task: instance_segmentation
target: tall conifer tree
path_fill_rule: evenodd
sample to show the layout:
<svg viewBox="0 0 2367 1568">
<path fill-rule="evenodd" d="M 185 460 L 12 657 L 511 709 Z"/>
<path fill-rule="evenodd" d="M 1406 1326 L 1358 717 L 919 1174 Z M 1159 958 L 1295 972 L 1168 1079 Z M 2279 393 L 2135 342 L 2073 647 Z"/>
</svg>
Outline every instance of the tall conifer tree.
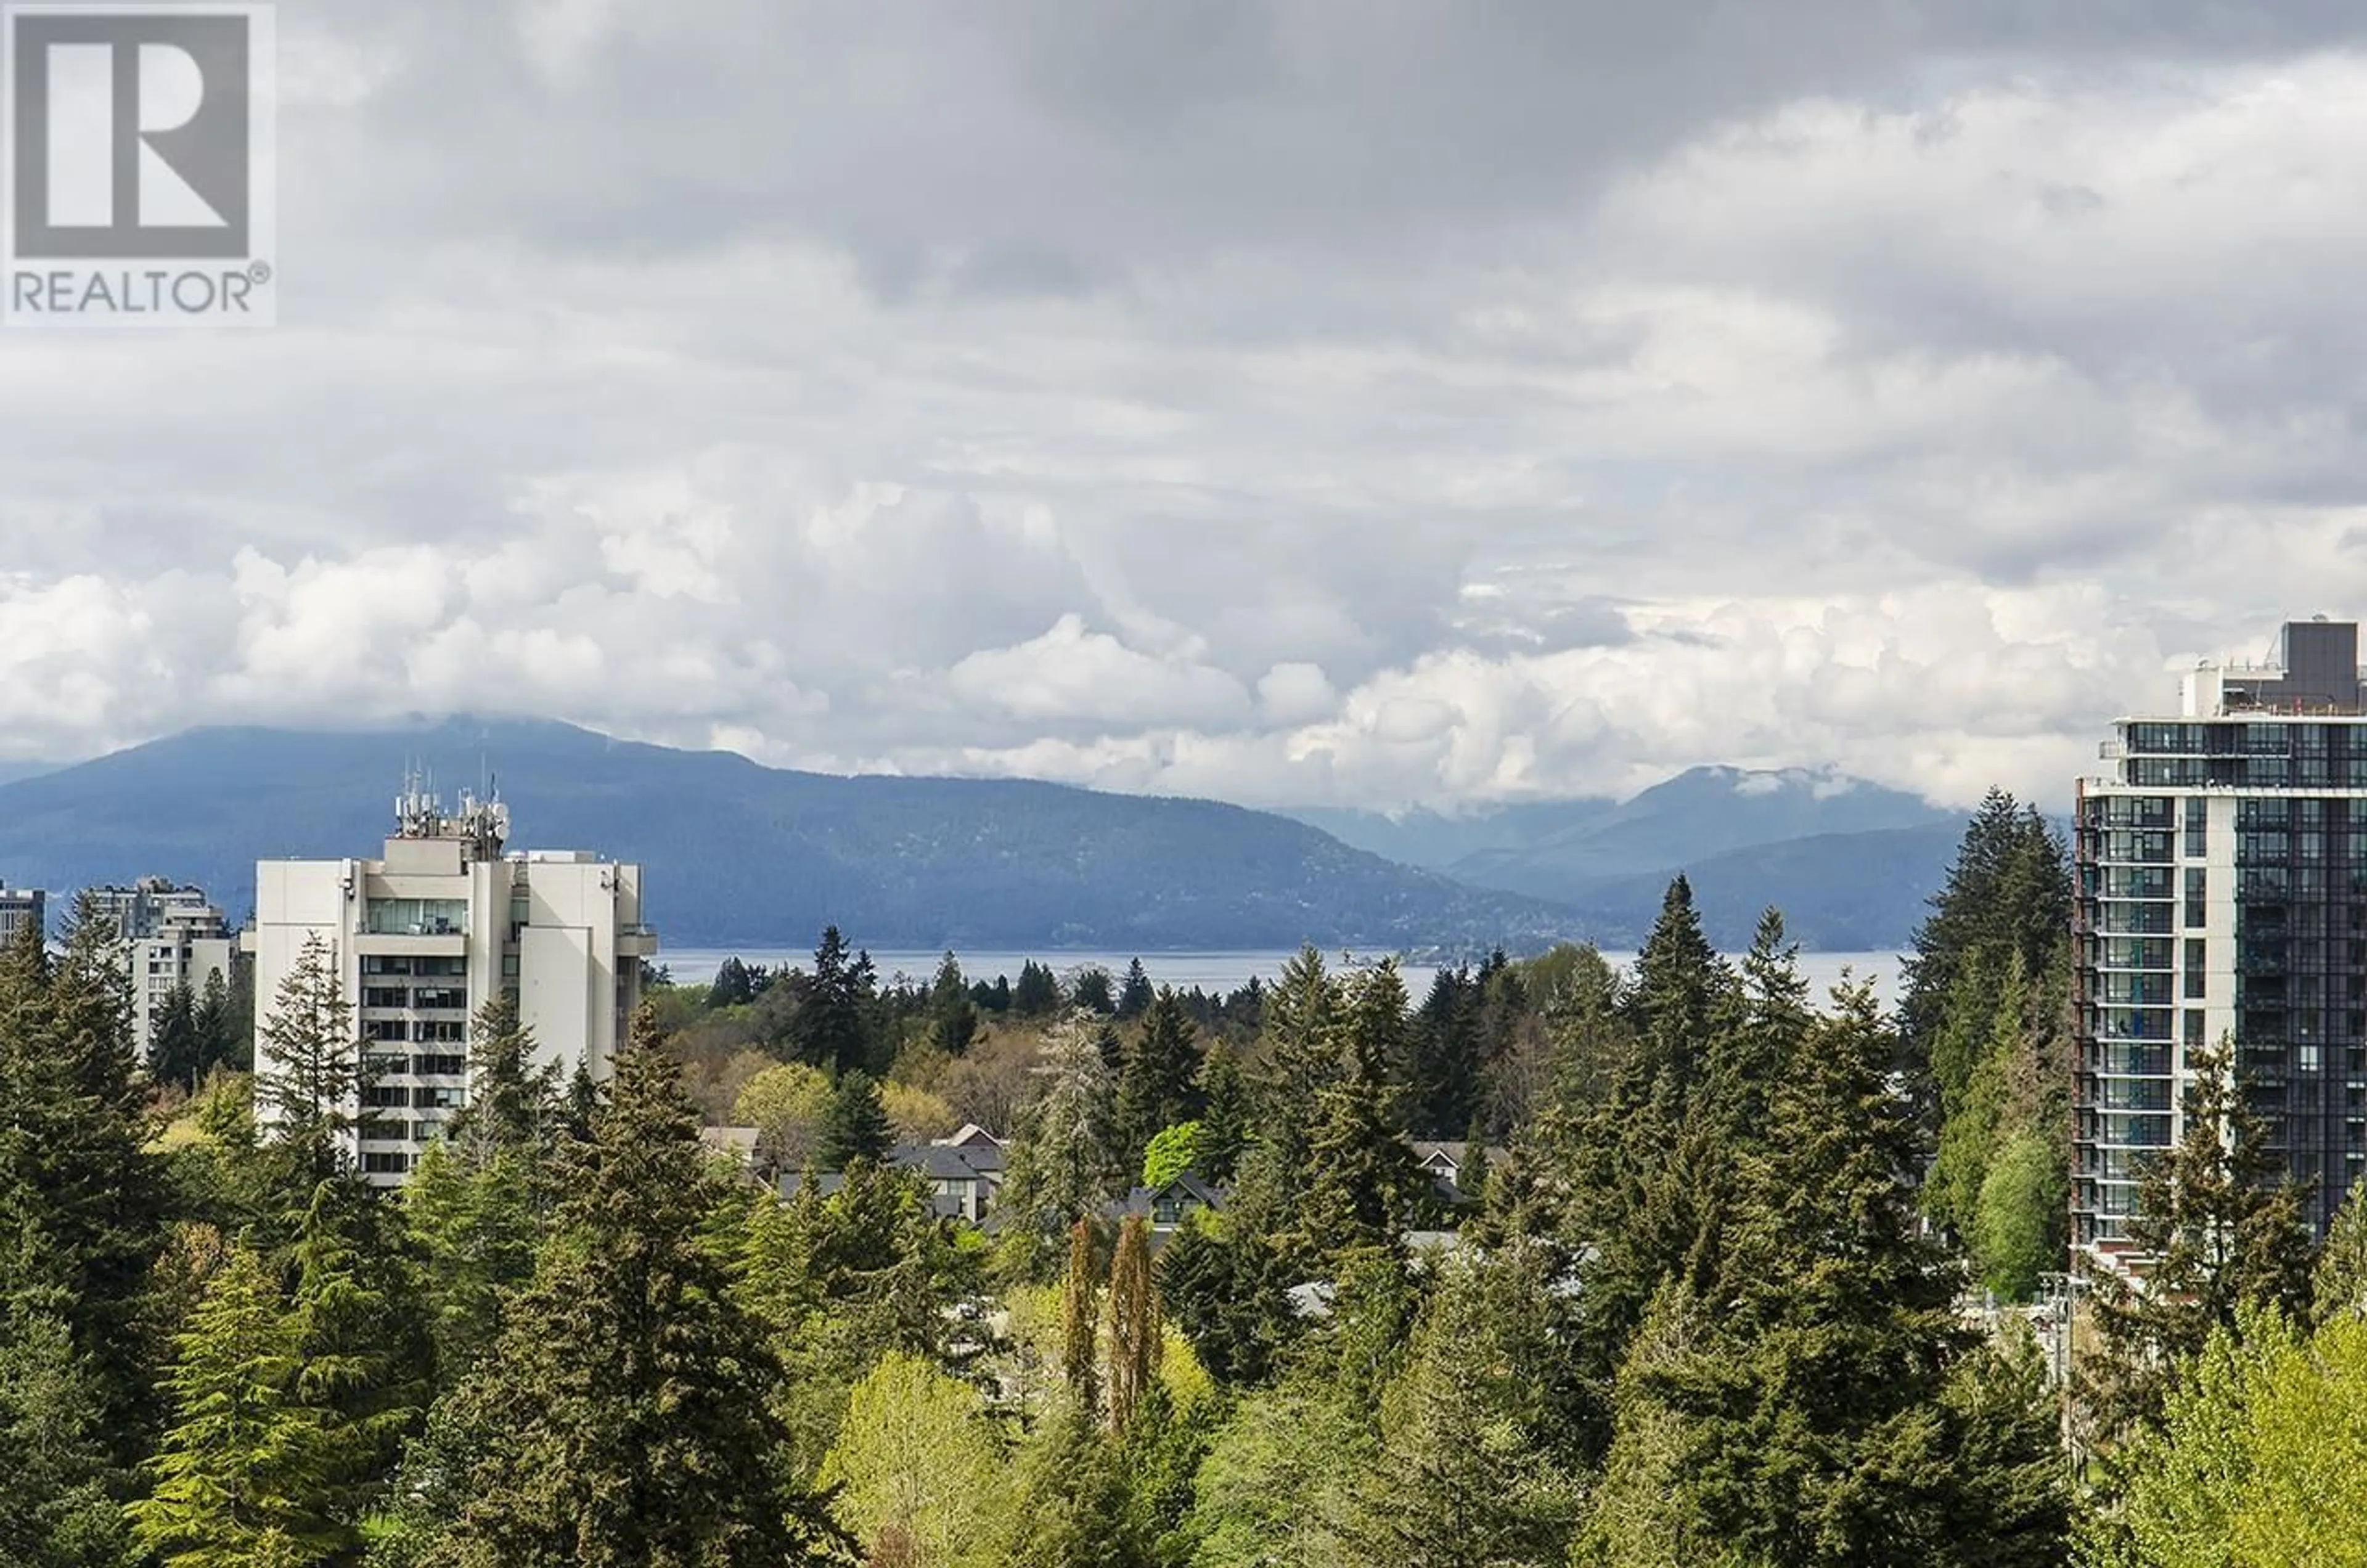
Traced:
<svg viewBox="0 0 2367 1568">
<path fill-rule="evenodd" d="M 725 1269 L 702 1240 L 712 1194 L 696 1111 L 660 1043 L 654 1012 L 644 1006 L 617 1062 L 613 1090 L 532 1285 L 515 1301 L 500 1338 L 457 1394 L 456 1418 L 475 1450 L 459 1517 L 428 1560 L 479 1568 L 629 1568 L 661 1563 L 752 1568 L 816 1562 L 832 1531 L 819 1505 L 792 1482 L 784 1461 L 787 1432 L 770 1402 L 781 1372 L 758 1327 L 731 1296 Z"/>
</svg>

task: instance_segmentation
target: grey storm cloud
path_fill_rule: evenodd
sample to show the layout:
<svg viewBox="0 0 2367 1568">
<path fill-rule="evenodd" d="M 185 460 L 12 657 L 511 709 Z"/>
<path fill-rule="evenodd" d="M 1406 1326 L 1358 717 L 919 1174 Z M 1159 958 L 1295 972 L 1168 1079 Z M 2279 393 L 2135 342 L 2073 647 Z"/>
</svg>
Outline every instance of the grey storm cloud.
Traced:
<svg viewBox="0 0 2367 1568">
<path fill-rule="evenodd" d="M 322 720 L 499 706 L 798 765 L 1032 775 L 1259 802 L 1462 803 L 1631 788 L 1693 763 L 1829 764 L 1960 802 L 1995 783 L 2059 797 L 2111 713 L 2149 698 L 2178 659 L 2255 644 L 2286 612 L 2367 610 L 2361 405 L 2367 318 L 2348 298 L 2367 245 L 2367 17 L 2331 3 L 1694 0 L 1643 7 L 1542 0 L 1235 0 L 1160 8 L 753 0 L 316 0 L 281 8 L 280 325 L 269 333 L 11 334 L 0 387 L 0 760 L 77 756 L 199 722 Z"/>
</svg>

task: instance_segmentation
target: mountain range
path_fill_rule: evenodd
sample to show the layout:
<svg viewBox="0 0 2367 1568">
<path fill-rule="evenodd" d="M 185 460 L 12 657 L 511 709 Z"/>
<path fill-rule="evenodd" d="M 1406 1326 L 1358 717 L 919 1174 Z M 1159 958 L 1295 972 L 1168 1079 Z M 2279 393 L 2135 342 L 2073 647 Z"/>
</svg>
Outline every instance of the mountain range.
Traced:
<svg viewBox="0 0 2367 1568">
<path fill-rule="evenodd" d="M 1280 815 L 1202 800 L 1123 795 L 1030 781 L 826 775 L 764 767 L 742 756 L 626 742 L 553 722 L 460 717 L 355 732 L 217 727 L 0 784 L 0 879 L 60 889 L 157 874 L 205 886 L 235 919 L 247 912 L 257 859 L 368 856 L 390 829 L 392 799 L 409 769 L 423 768 L 444 784 L 495 785 L 511 808 L 515 848 L 583 848 L 645 865 L 647 914 L 674 947 L 799 946 L 828 922 L 872 948 L 1173 950 L 1296 946 L 1532 951 L 1566 937 L 1631 949 L 1648 929 L 1672 871 L 1692 874 L 1713 942 L 1739 946 L 1764 903 L 1782 904 L 1805 945 L 1839 950 L 1886 949 L 1903 942 L 1953 851 L 1963 819 L 1901 795 L 1830 773 L 1698 769 L 1625 802 L 1580 799 L 1457 818 L 1311 810 Z"/>
<path fill-rule="evenodd" d="M 1586 929 L 1629 933 L 1615 945 L 1628 946 L 1648 924 L 1673 874 L 1687 874 L 1713 939 L 1730 950 L 1745 945 L 1761 911 L 1772 904 L 1784 909 L 1792 933 L 1811 947 L 1847 952 L 1893 948 L 1905 943 L 1943 876 L 1965 825 L 1965 816 L 1831 769 L 1751 770 L 1699 766 L 1627 799 L 1591 798 L 1519 804 L 1451 817 L 1421 808 L 1399 815 L 1310 807 L 1288 813 L 1353 845 L 1474 886 L 1544 898 L 1579 913 Z"/>
</svg>

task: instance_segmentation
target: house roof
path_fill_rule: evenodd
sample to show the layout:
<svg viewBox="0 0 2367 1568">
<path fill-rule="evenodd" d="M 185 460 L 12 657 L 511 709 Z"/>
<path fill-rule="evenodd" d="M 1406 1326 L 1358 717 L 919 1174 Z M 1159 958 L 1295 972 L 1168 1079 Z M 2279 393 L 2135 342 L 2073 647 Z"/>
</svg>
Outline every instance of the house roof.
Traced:
<svg viewBox="0 0 2367 1568">
<path fill-rule="evenodd" d="M 972 1180 L 999 1180 L 1002 1168 L 1000 1148 L 959 1147 L 939 1145 L 903 1145 L 890 1151 L 889 1163 L 899 1168 L 920 1170 L 933 1180 L 958 1181 Z"/>
<path fill-rule="evenodd" d="M 1158 1188 L 1138 1186 L 1130 1190 L 1123 1201 L 1105 1206 L 1104 1213 L 1113 1217 L 1150 1214 L 1161 1198 L 1174 1196 L 1208 1208 L 1221 1210 L 1227 1194 L 1190 1173 L 1184 1171 Z"/>
<path fill-rule="evenodd" d="M 781 1175 L 777 1183 L 777 1193 L 784 1201 L 794 1197 L 803 1189 L 805 1177 L 803 1171 L 789 1171 Z M 843 1173 L 832 1171 L 816 1173 L 816 1188 L 821 1196 L 827 1198 L 835 1194 L 844 1188 L 844 1180 Z"/>
<path fill-rule="evenodd" d="M 1418 1162 L 1436 1169 L 1443 1169 L 1451 1174 L 1459 1171 L 1467 1161 L 1471 1145 L 1465 1140 L 1417 1140 L 1410 1141 Z M 1512 1158 L 1509 1149 L 1489 1144 L 1485 1151 L 1489 1165 L 1501 1165 Z"/>
<path fill-rule="evenodd" d="M 953 1147 L 989 1147 L 999 1151 L 1002 1145 L 1002 1141 L 975 1123 L 967 1123 L 950 1137 L 934 1141 L 938 1145 Z"/>
</svg>

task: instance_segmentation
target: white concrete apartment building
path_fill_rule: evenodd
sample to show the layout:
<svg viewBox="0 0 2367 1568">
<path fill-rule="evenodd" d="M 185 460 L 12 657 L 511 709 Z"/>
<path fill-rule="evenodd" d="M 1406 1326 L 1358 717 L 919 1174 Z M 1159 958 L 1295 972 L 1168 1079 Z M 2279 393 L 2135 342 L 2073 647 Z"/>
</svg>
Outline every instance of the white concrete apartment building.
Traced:
<svg viewBox="0 0 2367 1568">
<path fill-rule="evenodd" d="M 579 852 L 505 852 L 507 808 L 463 795 L 454 813 L 414 787 L 397 798 L 397 829 L 376 859 L 258 862 L 255 926 L 245 938 L 254 955 L 258 1052 L 277 988 L 314 934 L 330 944 L 376 1084 L 369 1091 L 375 1124 L 352 1148 L 363 1171 L 380 1185 L 398 1184 L 466 1100 L 471 1017 L 499 988 L 513 991 L 541 1060 L 605 1078 L 640 995 L 640 962 L 657 952 L 657 936 L 641 921 L 640 869 Z"/>
<path fill-rule="evenodd" d="M 46 935 L 47 895 L 42 889 L 11 888 L 0 882 L 0 944 L 12 939 L 28 921 Z"/>
<path fill-rule="evenodd" d="M 135 1048 L 143 1060 L 151 1054 L 155 1022 L 176 986 L 186 982 L 194 997 L 201 997 L 210 976 L 217 974 L 229 985 L 237 941 L 223 914 L 198 887 L 178 886 L 162 877 L 146 877 L 130 887 L 104 886 L 88 890 L 102 915 L 115 922 L 130 977 Z"/>
</svg>

